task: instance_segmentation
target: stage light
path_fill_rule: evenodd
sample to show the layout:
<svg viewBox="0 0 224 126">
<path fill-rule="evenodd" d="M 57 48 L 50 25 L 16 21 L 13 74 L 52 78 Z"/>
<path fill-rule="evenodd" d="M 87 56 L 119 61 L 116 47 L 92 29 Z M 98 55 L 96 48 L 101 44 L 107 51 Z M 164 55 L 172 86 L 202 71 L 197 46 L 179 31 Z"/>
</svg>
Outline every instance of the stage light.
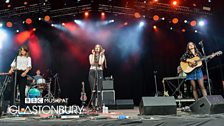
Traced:
<svg viewBox="0 0 224 126">
<path fill-rule="evenodd" d="M 16 32 L 19 33 L 19 30 L 17 28 Z"/>
<path fill-rule="evenodd" d="M 190 22 L 190 24 L 192 27 L 196 26 L 197 22 L 194 20 Z"/>
<path fill-rule="evenodd" d="M 177 24 L 179 20 L 177 19 L 179 18 L 173 18 L 172 21 L 173 24 Z"/>
<path fill-rule="evenodd" d="M 104 20 L 105 18 L 105 13 L 103 12 L 101 12 L 101 20 Z"/>
<path fill-rule="evenodd" d="M 47 15 L 44 17 L 44 21 L 48 22 L 49 20 L 50 22 L 50 16 Z"/>
<path fill-rule="evenodd" d="M 196 30 L 193 32 L 197 33 L 199 31 Z"/>
<path fill-rule="evenodd" d="M 144 21 L 140 21 L 139 26 L 139 27 L 143 27 L 145 24 L 145 22 Z"/>
<path fill-rule="evenodd" d="M 25 0 L 24 5 L 28 5 L 28 2 L 26 1 Z"/>
<path fill-rule="evenodd" d="M 185 30 L 184 28 L 180 31 L 185 32 L 186 32 L 186 28 Z"/>
<path fill-rule="evenodd" d="M 160 18 L 163 20 L 165 20 L 165 17 Z"/>
<path fill-rule="evenodd" d="M 2 49 L 3 45 L 3 43 L 6 39 L 7 38 L 7 34 L 4 30 L 0 29 L 0 49 Z"/>
<path fill-rule="evenodd" d="M 141 16 L 142 15 L 138 12 L 135 12 L 134 15 L 135 18 L 140 18 Z"/>
<path fill-rule="evenodd" d="M 184 19 L 184 23 L 187 23 L 189 21 L 185 20 Z"/>
<path fill-rule="evenodd" d="M 31 18 L 27 18 L 26 20 L 26 24 L 31 24 L 32 23 L 32 19 Z"/>
<path fill-rule="evenodd" d="M 199 23 L 199 26 L 203 27 L 205 24 L 206 23 L 202 20 L 200 21 L 199 21 L 198 25 Z"/>
<path fill-rule="evenodd" d="M 157 26 L 155 25 L 154 24 L 153 29 L 157 29 Z"/>
<path fill-rule="evenodd" d="M 5 0 L 5 3 L 10 3 L 10 0 Z"/>
<path fill-rule="evenodd" d="M 65 26 L 65 23 L 62 23 L 62 26 Z"/>
<path fill-rule="evenodd" d="M 13 23 L 10 21 L 9 20 L 6 24 L 6 26 L 10 28 L 13 27 Z"/>
<path fill-rule="evenodd" d="M 85 11 L 87 12 L 84 12 L 84 16 L 87 17 L 89 16 L 89 12 Z"/>
<path fill-rule="evenodd" d="M 124 26 L 127 26 L 128 24 L 128 22 L 124 22 Z"/>
<path fill-rule="evenodd" d="M 43 19 L 39 17 L 38 20 L 41 21 Z"/>
<path fill-rule="evenodd" d="M 3 27 L 3 23 L 0 23 L 0 28 Z"/>
<path fill-rule="evenodd" d="M 105 16 L 105 13 L 103 12 L 101 12 L 101 16 Z"/>
<path fill-rule="evenodd" d="M 158 21 L 159 20 L 159 16 L 158 15 L 154 15 L 153 18 L 154 21 Z"/>
<path fill-rule="evenodd" d="M 10 8 L 11 6 L 11 4 L 8 4 L 7 7 Z"/>
<path fill-rule="evenodd" d="M 173 2 L 172 0 L 172 5 L 175 6 L 177 6 L 178 2 L 174 0 Z"/>
<path fill-rule="evenodd" d="M 110 20 L 109 19 L 109 23 L 113 23 L 114 21 L 114 19 Z"/>
<path fill-rule="evenodd" d="M 158 2 L 158 0 L 154 0 L 154 2 Z"/>
<path fill-rule="evenodd" d="M 170 30 L 173 30 L 172 26 L 171 28 L 170 26 Z"/>
<path fill-rule="evenodd" d="M 36 28 L 33 28 L 32 31 L 36 31 Z"/>
</svg>

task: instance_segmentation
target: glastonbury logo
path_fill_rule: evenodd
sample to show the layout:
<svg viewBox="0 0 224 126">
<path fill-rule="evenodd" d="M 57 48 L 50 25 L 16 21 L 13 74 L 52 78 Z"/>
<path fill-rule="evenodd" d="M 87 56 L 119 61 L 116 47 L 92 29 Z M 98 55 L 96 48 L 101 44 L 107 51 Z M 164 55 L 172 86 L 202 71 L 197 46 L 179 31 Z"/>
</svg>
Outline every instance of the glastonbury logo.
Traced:
<svg viewBox="0 0 224 126">
<path fill-rule="evenodd" d="M 57 105 L 57 103 L 62 104 L 67 104 L 68 102 L 68 98 L 61 99 L 57 99 L 39 98 L 25 98 L 25 103 L 29 105 L 23 109 L 25 110 L 23 112 L 19 111 L 21 110 L 20 106 L 13 105 L 8 107 L 8 113 L 13 114 L 33 114 L 60 114 L 58 115 L 65 114 L 82 114 L 84 109 L 83 105 L 82 107 L 81 107 L 74 105 L 70 106 L 62 105 Z M 54 104 L 56 105 L 51 105 Z"/>
<path fill-rule="evenodd" d="M 83 113 L 84 108 L 83 106 L 81 107 L 75 105 L 69 106 L 57 105 L 59 106 L 41 105 L 34 105 L 25 107 L 23 112 L 20 112 L 21 108 L 19 106 L 11 105 L 13 106 L 9 106 L 8 111 L 9 114 L 11 114 L 15 115 L 20 113 L 21 114 L 30 114 L 34 115 L 41 114 L 55 114 L 59 115 L 66 114 L 74 114 L 78 115 Z"/>
</svg>

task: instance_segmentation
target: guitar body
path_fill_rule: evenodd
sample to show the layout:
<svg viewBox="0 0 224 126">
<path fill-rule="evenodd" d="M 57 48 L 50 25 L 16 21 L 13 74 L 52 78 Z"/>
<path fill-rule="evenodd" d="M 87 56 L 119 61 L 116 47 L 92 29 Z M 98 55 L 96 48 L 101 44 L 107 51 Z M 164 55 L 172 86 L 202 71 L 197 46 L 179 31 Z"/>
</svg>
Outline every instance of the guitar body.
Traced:
<svg viewBox="0 0 224 126">
<path fill-rule="evenodd" d="M 190 58 L 195 61 L 195 64 L 194 64 L 187 62 L 180 62 L 181 69 L 186 73 L 189 73 L 193 71 L 194 69 L 202 66 L 202 62 L 200 58 L 201 57 L 195 56 L 197 57 Z"/>
</svg>

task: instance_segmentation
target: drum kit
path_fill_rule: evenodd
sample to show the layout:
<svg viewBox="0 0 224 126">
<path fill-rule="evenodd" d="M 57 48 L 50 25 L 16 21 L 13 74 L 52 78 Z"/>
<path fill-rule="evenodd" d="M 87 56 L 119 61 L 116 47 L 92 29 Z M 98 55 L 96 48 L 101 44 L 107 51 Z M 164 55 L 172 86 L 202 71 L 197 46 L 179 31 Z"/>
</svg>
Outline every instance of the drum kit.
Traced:
<svg viewBox="0 0 224 126">
<path fill-rule="evenodd" d="M 51 92 L 51 81 L 47 82 L 46 81 L 44 78 L 40 78 L 35 81 L 34 82 L 34 78 L 30 76 L 27 77 L 28 85 L 26 86 L 25 93 L 27 98 L 42 98 L 40 97 L 47 98 L 54 98 Z"/>
</svg>

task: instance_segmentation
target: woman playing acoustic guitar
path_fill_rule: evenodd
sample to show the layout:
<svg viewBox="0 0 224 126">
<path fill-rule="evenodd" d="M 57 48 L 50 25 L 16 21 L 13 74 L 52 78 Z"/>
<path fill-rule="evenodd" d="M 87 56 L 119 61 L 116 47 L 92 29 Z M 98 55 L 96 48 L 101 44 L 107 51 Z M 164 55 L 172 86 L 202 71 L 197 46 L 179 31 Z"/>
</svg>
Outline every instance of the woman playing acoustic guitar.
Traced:
<svg viewBox="0 0 224 126">
<path fill-rule="evenodd" d="M 182 56 L 180 60 L 182 61 L 180 62 L 184 62 L 188 64 L 189 66 L 187 67 L 193 67 L 194 69 L 191 72 L 187 73 L 186 80 L 189 80 L 192 86 L 193 96 L 196 101 L 198 98 L 198 96 L 196 88 L 196 80 L 198 83 L 200 88 L 203 95 L 203 96 L 207 96 L 207 93 L 204 85 L 203 74 L 201 68 L 201 66 L 197 67 L 195 67 L 195 69 L 193 66 L 197 66 L 197 63 L 199 63 L 195 60 L 194 59 L 202 58 L 202 56 L 198 49 L 197 49 L 195 44 L 192 42 L 188 42 L 187 46 L 186 51 Z M 183 66 L 182 64 L 181 66 Z M 182 69 L 184 69 L 183 67 Z"/>
</svg>

